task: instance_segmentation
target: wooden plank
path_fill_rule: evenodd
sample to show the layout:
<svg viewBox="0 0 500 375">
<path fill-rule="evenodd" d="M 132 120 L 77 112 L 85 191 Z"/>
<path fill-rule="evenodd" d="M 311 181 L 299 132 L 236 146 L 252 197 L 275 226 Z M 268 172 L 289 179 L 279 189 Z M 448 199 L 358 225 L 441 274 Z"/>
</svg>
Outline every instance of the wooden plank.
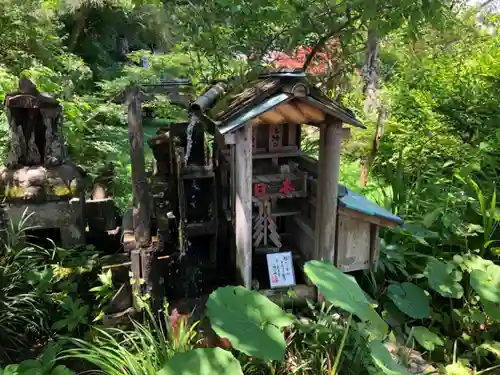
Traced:
<svg viewBox="0 0 500 375">
<path fill-rule="evenodd" d="M 236 143 L 233 147 L 235 160 L 234 166 L 236 178 L 234 179 L 235 195 L 235 226 L 236 248 L 236 265 L 242 284 L 246 287 L 250 289 L 252 284 L 252 126 L 246 126 L 236 131 Z"/>
<path fill-rule="evenodd" d="M 144 137 L 142 123 L 141 103 L 139 97 L 139 88 L 135 86 L 129 89 L 127 97 L 128 107 L 128 132 L 130 147 L 132 183 L 134 202 L 134 217 L 136 221 L 134 224 L 134 231 L 137 247 L 146 248 L 151 245 L 150 222 L 151 218 L 151 209 L 148 183 L 145 168 L 144 143 Z"/>
<path fill-rule="evenodd" d="M 268 125 L 269 137 L 269 141 L 268 150 L 271 152 L 276 151 L 282 149 L 283 143 L 283 126 L 282 124 Z"/>
<path fill-rule="evenodd" d="M 185 174 L 182 176 L 184 180 L 192 180 L 199 179 L 212 178 L 215 176 L 214 172 L 207 172 L 209 173 L 203 172 L 192 172 L 194 173 Z"/>
<path fill-rule="evenodd" d="M 345 272 L 351 272 L 363 269 L 368 269 L 371 265 L 371 253 L 370 249 L 371 241 L 371 225 L 370 223 L 344 216 L 340 216 L 338 224 L 338 244 L 336 258 L 335 262 L 338 268 Z"/>
<path fill-rule="evenodd" d="M 328 204 L 321 204 L 317 209 L 320 213 L 320 220 L 316 222 L 316 227 L 319 232 L 319 257 L 333 262 L 335 258 L 336 244 L 336 230 L 338 195 L 338 189 L 340 169 L 341 145 L 342 140 L 341 135 L 342 124 L 340 121 L 331 119 L 337 123 L 327 124 L 326 130 L 322 129 L 323 137 L 325 137 L 323 159 L 319 184 L 319 188 L 321 195 L 317 197 L 318 202 L 332 202 Z"/>
<path fill-rule="evenodd" d="M 370 255 L 371 257 L 370 262 L 372 266 L 376 269 L 378 264 L 378 261 L 380 253 L 380 245 L 379 230 L 379 226 L 374 224 L 371 224 L 370 229 L 371 230 L 370 237 Z"/>
<path fill-rule="evenodd" d="M 339 206 L 339 215 L 349 216 L 350 217 L 360 219 L 358 220 L 369 222 L 376 225 L 384 227 L 393 228 L 398 227 L 398 224 L 392 221 L 379 217 L 371 215 L 367 215 L 357 211 L 352 210 L 342 206 Z"/>
<path fill-rule="evenodd" d="M 291 205 L 285 206 L 286 207 L 280 206 L 279 204 L 275 206 L 274 206 L 272 212 L 271 210 L 271 215 L 274 217 L 278 217 L 301 215 L 301 211 L 299 208 L 295 207 L 291 207 Z"/>
<path fill-rule="evenodd" d="M 195 223 L 190 223 L 185 226 L 185 230 L 186 236 L 191 237 L 192 237 L 215 234 L 216 233 L 217 225 L 216 220 L 210 220 L 212 221 Z"/>
<path fill-rule="evenodd" d="M 206 174 L 212 176 L 213 176 L 213 169 L 212 165 L 205 165 L 201 166 L 195 165 L 186 165 L 182 167 L 181 174 L 184 174 L 182 175 L 195 173 Z"/>
<path fill-rule="evenodd" d="M 266 159 L 281 158 L 285 158 L 298 157 L 304 155 L 302 151 L 298 150 L 284 152 L 266 153 L 257 153 L 252 156 L 254 160 L 259 159 Z"/>
<path fill-rule="evenodd" d="M 312 228 L 298 216 L 294 216 L 293 219 L 293 220 L 306 235 L 312 239 L 316 238 L 315 237 L 315 232 L 313 228 Z"/>
</svg>

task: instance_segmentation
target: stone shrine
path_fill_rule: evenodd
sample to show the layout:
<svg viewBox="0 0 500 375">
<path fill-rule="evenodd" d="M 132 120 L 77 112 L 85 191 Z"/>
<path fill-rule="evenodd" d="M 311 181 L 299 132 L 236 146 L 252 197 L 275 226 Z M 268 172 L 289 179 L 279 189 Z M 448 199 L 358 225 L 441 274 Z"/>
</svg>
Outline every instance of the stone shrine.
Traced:
<svg viewBox="0 0 500 375">
<path fill-rule="evenodd" d="M 61 243 L 63 247 L 85 244 L 84 231 L 85 227 L 84 212 L 85 200 L 81 182 L 82 176 L 76 166 L 69 161 L 65 147 L 62 132 L 63 116 L 61 107 L 58 101 L 48 94 L 39 92 L 33 82 L 21 77 L 17 91 L 6 95 L 4 104 L 9 126 L 8 139 L 8 154 L 4 169 L 0 169 L 0 194 L 5 203 L 5 208 L 8 219 L 16 225 L 22 221 L 24 226 L 35 230 L 46 229 L 59 230 Z"/>
</svg>

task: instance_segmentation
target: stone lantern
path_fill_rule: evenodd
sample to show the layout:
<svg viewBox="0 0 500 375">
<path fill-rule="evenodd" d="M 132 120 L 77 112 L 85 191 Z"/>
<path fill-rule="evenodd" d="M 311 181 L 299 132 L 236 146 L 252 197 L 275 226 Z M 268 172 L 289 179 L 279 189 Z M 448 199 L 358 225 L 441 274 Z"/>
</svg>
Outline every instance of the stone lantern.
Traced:
<svg viewBox="0 0 500 375">
<path fill-rule="evenodd" d="M 7 218 L 15 224 L 24 221 L 24 225 L 34 229 L 45 229 L 60 230 L 61 245 L 67 247 L 84 244 L 84 193 L 81 187 L 81 176 L 79 170 L 68 159 L 61 130 L 63 119 L 62 109 L 58 101 L 46 93 L 40 93 L 30 80 L 21 77 L 17 91 L 6 95 L 4 104 L 9 126 L 8 141 L 8 154 L 4 169 L 0 169 L 0 193 L 4 201 Z"/>
</svg>

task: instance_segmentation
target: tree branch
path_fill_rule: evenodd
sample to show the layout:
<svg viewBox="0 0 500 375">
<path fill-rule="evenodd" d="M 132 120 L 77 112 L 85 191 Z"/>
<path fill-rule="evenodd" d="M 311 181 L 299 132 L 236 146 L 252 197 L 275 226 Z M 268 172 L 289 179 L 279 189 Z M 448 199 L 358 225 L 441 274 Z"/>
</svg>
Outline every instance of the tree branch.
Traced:
<svg viewBox="0 0 500 375">
<path fill-rule="evenodd" d="M 324 47 L 327 41 L 337 35 L 347 27 L 360 18 L 360 16 L 352 17 L 349 8 L 347 8 L 346 13 L 347 19 L 345 23 L 336 29 L 332 30 L 320 38 L 316 44 L 308 55 L 303 65 L 302 70 L 306 71 L 308 67 L 311 63 L 316 54 Z"/>
</svg>

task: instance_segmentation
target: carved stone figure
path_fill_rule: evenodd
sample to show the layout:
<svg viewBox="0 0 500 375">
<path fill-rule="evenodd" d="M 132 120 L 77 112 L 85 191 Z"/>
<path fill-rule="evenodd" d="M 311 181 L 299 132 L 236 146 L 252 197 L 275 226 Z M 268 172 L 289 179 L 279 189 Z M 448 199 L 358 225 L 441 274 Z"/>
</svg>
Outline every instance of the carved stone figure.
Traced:
<svg viewBox="0 0 500 375">
<path fill-rule="evenodd" d="M 20 78 L 18 91 L 6 95 L 5 102 L 6 111 L 9 124 L 9 152 L 6 163 L 7 167 L 43 165 L 48 166 L 54 166 L 62 164 L 66 157 L 63 140 L 61 135 L 62 119 L 62 110 L 60 104 L 48 94 L 39 92 L 33 82 L 25 78 Z"/>
</svg>

